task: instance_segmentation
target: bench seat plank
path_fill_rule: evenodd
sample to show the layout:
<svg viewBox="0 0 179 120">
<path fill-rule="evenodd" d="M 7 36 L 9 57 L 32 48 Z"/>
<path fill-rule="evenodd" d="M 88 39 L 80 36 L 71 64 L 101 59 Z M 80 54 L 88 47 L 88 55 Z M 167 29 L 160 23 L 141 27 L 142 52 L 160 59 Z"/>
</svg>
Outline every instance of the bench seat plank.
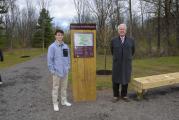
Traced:
<svg viewBox="0 0 179 120">
<path fill-rule="evenodd" d="M 131 83 L 133 90 L 134 90 L 138 93 L 143 93 L 143 91 L 149 89 L 158 87 L 170 85 L 177 84 L 179 83 L 179 72 L 174 72 L 176 73 L 171 73 L 156 75 L 148 76 L 144 77 L 134 78 L 131 82 Z"/>
</svg>

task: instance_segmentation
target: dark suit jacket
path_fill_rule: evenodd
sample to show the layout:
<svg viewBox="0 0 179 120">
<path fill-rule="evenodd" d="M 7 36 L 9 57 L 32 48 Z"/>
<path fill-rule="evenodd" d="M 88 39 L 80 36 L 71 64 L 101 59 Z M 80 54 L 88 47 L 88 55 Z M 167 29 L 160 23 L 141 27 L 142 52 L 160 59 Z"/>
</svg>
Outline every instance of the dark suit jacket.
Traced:
<svg viewBox="0 0 179 120">
<path fill-rule="evenodd" d="M 122 43 L 120 38 L 119 36 L 114 38 L 113 38 L 111 42 L 111 52 L 113 56 L 112 74 L 112 81 L 115 83 L 123 84 L 124 85 L 129 83 L 131 78 L 132 64 L 132 56 L 133 56 L 135 51 L 135 47 L 134 40 L 130 39 L 132 38 L 125 37 L 124 43 Z"/>
</svg>

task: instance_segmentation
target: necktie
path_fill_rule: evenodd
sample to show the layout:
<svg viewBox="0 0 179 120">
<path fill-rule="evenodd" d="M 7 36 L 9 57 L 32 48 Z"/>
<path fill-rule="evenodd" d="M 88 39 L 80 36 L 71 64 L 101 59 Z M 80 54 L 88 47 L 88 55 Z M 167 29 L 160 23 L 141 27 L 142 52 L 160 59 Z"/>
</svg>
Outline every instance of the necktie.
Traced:
<svg viewBox="0 0 179 120">
<path fill-rule="evenodd" d="M 123 45 L 124 42 L 124 37 L 121 37 L 121 41 Z"/>
</svg>

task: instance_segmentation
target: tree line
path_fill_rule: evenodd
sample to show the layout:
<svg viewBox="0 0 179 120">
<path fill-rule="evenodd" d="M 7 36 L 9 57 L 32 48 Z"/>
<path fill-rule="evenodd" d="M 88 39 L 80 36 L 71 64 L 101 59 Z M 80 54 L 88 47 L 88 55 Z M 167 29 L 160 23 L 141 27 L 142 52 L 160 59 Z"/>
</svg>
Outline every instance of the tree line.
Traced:
<svg viewBox="0 0 179 120">
<path fill-rule="evenodd" d="M 81 23 L 88 23 L 93 22 L 97 24 L 97 45 L 99 49 L 103 48 L 103 53 L 108 52 L 109 50 L 109 45 L 111 38 L 117 35 L 117 26 L 121 23 L 126 23 L 128 27 L 128 36 L 134 38 L 137 47 L 136 52 L 136 56 L 157 56 L 174 55 L 178 55 L 179 51 L 179 0 L 89 0 L 74 0 L 75 7 L 77 12 L 76 22 Z"/>
<path fill-rule="evenodd" d="M 128 36 L 132 37 L 135 41 L 136 45 L 136 56 L 140 57 L 147 56 L 154 56 L 179 55 L 179 0 L 89 0 L 72 0 L 77 14 L 74 18 L 72 22 L 75 23 L 96 23 L 97 27 L 97 47 L 98 53 L 106 54 L 110 54 L 109 45 L 111 40 L 117 33 L 117 26 L 121 23 L 126 23 L 128 28 L 127 29 Z M 38 5 L 34 5 L 33 1 L 25 0 L 26 7 L 21 10 L 17 4 L 17 0 L 0 0 L 0 48 L 10 49 L 17 48 L 26 48 L 37 47 L 46 48 L 52 42 L 54 35 L 53 33 L 55 29 L 60 27 L 52 24 L 53 16 L 51 18 L 48 8 L 49 0 L 40 0 Z M 66 37 L 70 43 L 69 31 L 67 31 Z M 39 10 L 39 13 L 36 12 Z"/>
<path fill-rule="evenodd" d="M 46 47 L 51 43 L 54 38 L 53 27 L 52 23 L 51 23 L 53 18 L 51 18 L 49 12 L 46 7 L 47 1 L 43 1 L 43 0 L 39 2 L 38 7 L 31 1 L 27 0 L 25 2 L 25 6 L 22 10 L 17 4 L 17 0 L 1 0 L 0 3 L 0 27 L 1 25 L 0 32 L 0 47 L 4 49 L 23 48 L 41 47 L 45 48 Z M 37 13 L 38 8 L 39 9 L 40 9 L 39 13 Z"/>
</svg>

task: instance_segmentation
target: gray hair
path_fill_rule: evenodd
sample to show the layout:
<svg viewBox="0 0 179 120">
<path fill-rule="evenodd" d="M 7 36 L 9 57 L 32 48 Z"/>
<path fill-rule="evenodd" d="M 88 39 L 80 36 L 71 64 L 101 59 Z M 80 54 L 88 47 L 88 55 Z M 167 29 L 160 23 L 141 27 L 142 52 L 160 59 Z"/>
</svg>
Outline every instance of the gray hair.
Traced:
<svg viewBox="0 0 179 120">
<path fill-rule="evenodd" d="M 126 31 L 127 31 L 127 27 L 125 23 L 121 23 L 123 24 L 118 25 L 118 31 L 120 27 L 120 26 L 124 26 Z"/>
</svg>

